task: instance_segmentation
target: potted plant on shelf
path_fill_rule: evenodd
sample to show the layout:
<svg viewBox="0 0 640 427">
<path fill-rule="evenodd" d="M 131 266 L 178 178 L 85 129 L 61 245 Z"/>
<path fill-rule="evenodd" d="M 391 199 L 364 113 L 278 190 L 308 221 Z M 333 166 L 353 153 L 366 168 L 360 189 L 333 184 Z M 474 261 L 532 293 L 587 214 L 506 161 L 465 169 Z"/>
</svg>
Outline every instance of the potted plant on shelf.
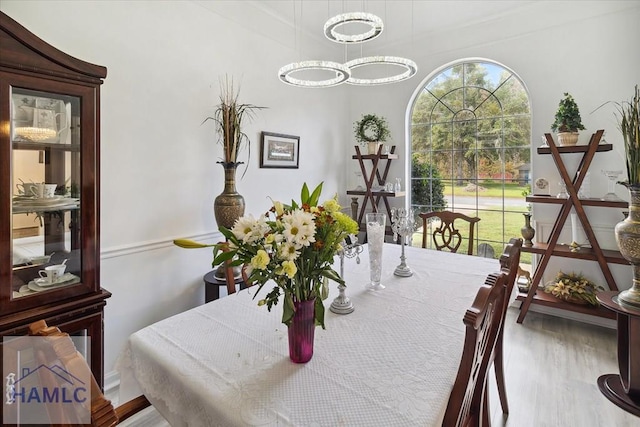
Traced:
<svg viewBox="0 0 640 427">
<path fill-rule="evenodd" d="M 581 121 L 579 109 L 573 97 L 568 93 L 564 93 L 564 97 L 559 103 L 558 109 L 555 115 L 555 120 L 551 126 L 552 131 L 557 132 L 559 145 L 564 146 L 575 146 L 578 140 L 579 130 L 584 130 L 585 128 Z"/>
<path fill-rule="evenodd" d="M 354 123 L 354 130 L 356 141 L 363 146 L 366 145 L 368 149 L 368 154 L 377 154 L 380 145 L 390 137 L 387 121 L 384 117 L 373 114 L 367 114 L 362 116 L 361 120 Z"/>
<path fill-rule="evenodd" d="M 625 148 L 628 180 L 620 183 L 628 188 L 630 194 L 629 209 L 629 214 L 626 219 L 615 226 L 615 235 L 617 244 L 622 255 L 632 265 L 634 278 L 632 287 L 620 293 L 619 300 L 640 308 L 640 257 L 638 253 L 638 247 L 640 247 L 640 88 L 636 85 L 633 99 L 628 102 L 618 103 L 618 125 L 623 137 Z"/>
</svg>

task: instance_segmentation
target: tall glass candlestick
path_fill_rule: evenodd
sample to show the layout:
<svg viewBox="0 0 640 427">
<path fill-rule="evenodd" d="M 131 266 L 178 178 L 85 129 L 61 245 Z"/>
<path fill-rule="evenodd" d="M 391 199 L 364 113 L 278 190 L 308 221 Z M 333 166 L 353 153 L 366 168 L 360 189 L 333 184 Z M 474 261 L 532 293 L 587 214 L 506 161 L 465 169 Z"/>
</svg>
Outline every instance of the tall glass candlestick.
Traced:
<svg viewBox="0 0 640 427">
<path fill-rule="evenodd" d="M 344 262 L 345 258 L 356 258 L 356 263 L 360 263 L 359 255 L 362 253 L 363 249 L 362 245 L 357 242 L 357 236 L 353 235 L 349 235 L 342 244 L 342 250 L 339 251 L 340 261 L 340 277 L 344 278 Z M 341 284 L 338 286 L 339 296 L 334 299 L 330 306 L 331 311 L 338 314 L 348 314 L 354 311 L 353 305 L 350 299 L 346 295 L 345 290 L 347 285 Z"/>
<path fill-rule="evenodd" d="M 415 230 L 415 222 L 413 210 L 406 211 L 404 208 L 391 208 L 392 223 L 391 227 L 392 229 L 394 242 L 400 235 L 401 245 L 401 263 L 395 268 L 394 275 L 402 277 L 407 277 L 412 276 L 413 273 L 406 263 L 405 251 L 405 247 L 407 239 L 410 238 Z"/>
</svg>

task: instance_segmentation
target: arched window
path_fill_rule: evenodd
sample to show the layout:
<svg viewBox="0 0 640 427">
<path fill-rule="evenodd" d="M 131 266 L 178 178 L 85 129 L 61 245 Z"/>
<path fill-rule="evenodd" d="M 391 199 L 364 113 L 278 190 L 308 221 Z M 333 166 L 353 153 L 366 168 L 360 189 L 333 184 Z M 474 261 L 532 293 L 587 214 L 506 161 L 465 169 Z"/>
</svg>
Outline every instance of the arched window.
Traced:
<svg viewBox="0 0 640 427">
<path fill-rule="evenodd" d="M 410 205 L 417 213 L 445 209 L 480 217 L 477 244 L 487 243 L 493 247 L 496 257 L 501 254 L 505 244 L 511 237 L 520 236 L 520 229 L 524 223 L 523 213 L 528 211 L 524 196 L 530 189 L 530 159 L 531 119 L 529 97 L 523 84 L 513 72 L 498 63 L 483 59 L 462 60 L 445 66 L 428 77 L 415 95 L 412 103 L 409 146 L 407 151 L 411 156 L 410 178 L 411 182 Z"/>
</svg>

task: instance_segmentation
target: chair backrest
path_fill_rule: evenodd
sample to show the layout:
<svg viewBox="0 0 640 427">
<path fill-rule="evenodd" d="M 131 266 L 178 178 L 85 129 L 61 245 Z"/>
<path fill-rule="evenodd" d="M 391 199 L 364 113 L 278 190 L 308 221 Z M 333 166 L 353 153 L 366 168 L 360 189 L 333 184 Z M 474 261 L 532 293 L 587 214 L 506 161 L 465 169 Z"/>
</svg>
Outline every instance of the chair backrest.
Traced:
<svg viewBox="0 0 640 427">
<path fill-rule="evenodd" d="M 92 373 L 85 359 L 77 350 L 73 342 L 67 333 L 63 333 L 56 327 L 47 326 L 46 321 L 39 321 L 31 324 L 29 328 L 31 335 L 46 337 L 43 344 L 36 348 L 36 356 L 39 363 L 48 366 L 58 362 L 63 366 L 65 371 L 78 378 L 90 378 L 91 395 L 90 408 L 92 426 L 115 426 L 118 422 L 114 407 L 109 400 L 105 398 Z M 39 368 L 38 373 L 42 383 L 54 386 L 57 380 L 51 375 L 49 370 Z M 55 420 L 60 420 L 61 414 L 68 424 L 77 424 L 76 415 L 67 410 L 65 414 L 56 413 Z M 47 409 L 53 418 L 52 411 L 60 411 L 60 405 L 50 405 Z"/>
<path fill-rule="evenodd" d="M 90 402 L 86 402 L 91 415 L 91 427 L 112 427 L 150 405 L 145 396 L 140 396 L 116 408 L 112 404 L 104 395 L 97 383 L 84 357 L 77 350 L 69 335 L 60 331 L 57 327 L 48 326 L 43 320 L 32 323 L 29 327 L 29 335 L 45 337 L 35 349 L 35 356 L 40 364 L 50 366 L 53 362 L 61 364 L 65 371 L 77 378 L 90 379 L 91 397 Z M 50 416 L 55 416 L 55 420 L 67 419 L 62 425 L 78 425 L 77 414 L 69 410 L 62 412 L 60 405 L 48 405 L 47 410 Z M 39 369 L 38 374 L 43 384 L 56 385 L 58 381 L 49 369 Z"/>
<path fill-rule="evenodd" d="M 220 268 L 224 268 L 225 273 L 225 278 L 228 296 L 236 292 L 236 281 L 237 277 L 236 268 L 240 268 L 240 276 L 242 277 L 242 281 L 240 283 L 240 289 L 245 289 L 243 288 L 249 287 L 255 284 L 254 282 L 250 282 L 246 270 L 248 266 L 234 267 L 231 264 L 232 260 L 228 260 L 224 262 L 224 267 L 221 264 Z M 228 242 L 219 242 L 220 247 L 223 252 L 229 251 Z"/>
<path fill-rule="evenodd" d="M 461 244 L 463 239 L 461 234 L 455 226 L 454 222 L 457 220 L 467 221 L 469 227 L 468 238 L 468 256 L 473 254 L 475 224 L 480 221 L 480 218 L 474 217 L 470 217 L 461 213 L 446 211 L 434 211 L 426 213 L 420 213 L 419 216 L 423 221 L 423 232 L 422 247 L 426 249 L 428 240 L 428 222 L 433 218 L 440 218 L 440 225 L 434 228 L 431 236 L 433 243 L 437 250 L 441 250 L 446 249 L 452 252 L 457 252 Z"/>
<path fill-rule="evenodd" d="M 483 411 L 488 410 L 486 403 L 486 394 L 487 374 L 501 325 L 504 318 L 503 308 L 505 295 L 507 275 L 501 274 L 490 274 L 478 291 L 471 308 L 466 311 L 463 319 L 466 329 L 465 338 L 462 355 L 457 375 L 449 400 L 442 425 L 446 427 L 473 426 L 480 425 L 480 420 L 488 416 Z"/>
<path fill-rule="evenodd" d="M 499 259 L 501 270 L 501 272 L 507 274 L 506 292 L 505 305 L 505 312 L 509 302 L 509 300 L 518 275 L 518 270 L 523 240 L 520 238 L 511 238 L 504 250 Z"/>
</svg>

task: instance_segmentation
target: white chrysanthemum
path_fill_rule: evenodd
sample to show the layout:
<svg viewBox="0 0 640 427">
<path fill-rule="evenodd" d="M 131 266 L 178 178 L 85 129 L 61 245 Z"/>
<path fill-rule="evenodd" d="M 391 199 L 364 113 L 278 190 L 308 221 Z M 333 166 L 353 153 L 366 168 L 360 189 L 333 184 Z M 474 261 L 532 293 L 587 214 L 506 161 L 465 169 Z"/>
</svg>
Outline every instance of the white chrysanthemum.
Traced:
<svg viewBox="0 0 640 427">
<path fill-rule="evenodd" d="M 265 216 L 261 216 L 254 224 L 252 228 L 251 235 L 251 240 L 248 242 L 254 242 L 262 238 L 271 231 L 271 230 L 267 222 L 267 218 Z"/>
<path fill-rule="evenodd" d="M 291 242 L 286 242 L 279 246 L 278 250 L 279 258 L 285 260 L 293 261 L 300 255 L 298 249 L 302 247 Z"/>
<path fill-rule="evenodd" d="M 257 220 L 250 214 L 238 219 L 231 230 L 235 237 L 245 243 L 254 243 L 264 237 L 264 235 L 270 231 L 269 227 L 264 216 L 259 217 Z"/>
<path fill-rule="evenodd" d="M 285 228 L 283 233 L 287 242 L 291 242 L 298 245 L 306 246 L 315 241 L 315 224 L 313 220 L 313 214 L 300 210 L 296 210 L 284 216 L 282 221 Z"/>
<path fill-rule="evenodd" d="M 246 242 L 248 237 L 250 237 L 255 226 L 257 222 L 255 218 L 251 215 L 244 216 L 237 219 L 231 231 L 237 239 Z"/>
</svg>

